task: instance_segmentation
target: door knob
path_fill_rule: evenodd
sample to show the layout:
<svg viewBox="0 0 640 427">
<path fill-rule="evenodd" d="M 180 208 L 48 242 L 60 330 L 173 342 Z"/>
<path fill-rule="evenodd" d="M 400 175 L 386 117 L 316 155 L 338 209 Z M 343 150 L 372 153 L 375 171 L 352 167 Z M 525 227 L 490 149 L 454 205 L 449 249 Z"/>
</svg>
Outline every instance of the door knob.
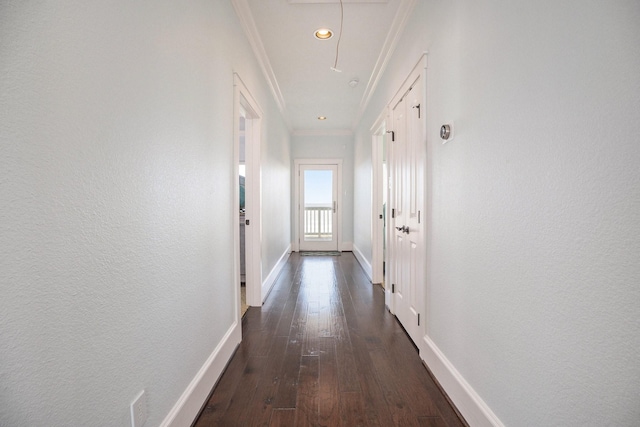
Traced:
<svg viewBox="0 0 640 427">
<path fill-rule="evenodd" d="M 397 230 L 407 234 L 409 234 L 409 227 L 404 225 L 400 227 L 395 227 Z"/>
</svg>

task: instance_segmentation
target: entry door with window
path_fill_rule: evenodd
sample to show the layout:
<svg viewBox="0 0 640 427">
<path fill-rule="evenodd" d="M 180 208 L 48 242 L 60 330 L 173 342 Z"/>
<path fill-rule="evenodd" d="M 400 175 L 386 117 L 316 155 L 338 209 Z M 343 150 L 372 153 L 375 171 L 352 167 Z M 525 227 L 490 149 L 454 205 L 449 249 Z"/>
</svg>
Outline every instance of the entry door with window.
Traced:
<svg viewBox="0 0 640 427">
<path fill-rule="evenodd" d="M 338 165 L 311 165 L 299 164 L 299 204 L 300 208 L 299 215 L 299 245 L 301 251 L 338 251 L 337 225 L 338 211 Z"/>
</svg>

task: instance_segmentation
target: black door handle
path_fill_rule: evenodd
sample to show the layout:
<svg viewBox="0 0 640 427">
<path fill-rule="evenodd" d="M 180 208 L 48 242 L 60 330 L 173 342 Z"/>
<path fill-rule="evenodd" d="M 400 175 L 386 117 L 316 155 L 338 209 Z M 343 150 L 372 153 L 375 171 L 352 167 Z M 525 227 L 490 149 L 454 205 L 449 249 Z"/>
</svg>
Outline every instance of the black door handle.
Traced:
<svg viewBox="0 0 640 427">
<path fill-rule="evenodd" d="M 409 227 L 404 225 L 400 227 L 395 227 L 397 230 L 407 234 L 409 234 Z"/>
</svg>

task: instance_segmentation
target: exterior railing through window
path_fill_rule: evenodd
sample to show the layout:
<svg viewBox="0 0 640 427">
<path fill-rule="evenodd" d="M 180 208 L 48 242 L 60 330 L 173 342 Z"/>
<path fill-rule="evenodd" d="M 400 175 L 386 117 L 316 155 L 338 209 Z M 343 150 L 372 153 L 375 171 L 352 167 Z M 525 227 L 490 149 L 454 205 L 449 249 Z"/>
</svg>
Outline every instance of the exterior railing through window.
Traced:
<svg viewBox="0 0 640 427">
<path fill-rule="evenodd" d="M 333 227 L 332 226 L 332 206 L 305 206 L 304 213 L 304 236 L 305 240 L 331 240 Z"/>
</svg>

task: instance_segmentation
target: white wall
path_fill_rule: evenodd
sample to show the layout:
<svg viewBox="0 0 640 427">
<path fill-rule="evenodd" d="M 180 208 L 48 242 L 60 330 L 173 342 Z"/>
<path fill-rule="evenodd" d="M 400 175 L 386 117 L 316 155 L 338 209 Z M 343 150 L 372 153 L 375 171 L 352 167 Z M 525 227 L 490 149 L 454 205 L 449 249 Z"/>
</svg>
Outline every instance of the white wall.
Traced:
<svg viewBox="0 0 640 427">
<path fill-rule="evenodd" d="M 296 159 L 343 159 L 342 172 L 342 230 L 341 239 L 342 237 L 343 250 L 351 250 L 353 239 L 354 204 L 353 181 L 354 177 L 353 168 L 353 135 L 298 135 L 294 134 L 291 139 L 292 162 Z M 292 218 L 291 223 L 293 228 L 294 222 Z M 291 179 L 296 178 L 292 175 Z M 292 215 L 296 214 L 292 211 Z M 292 229 L 292 237 L 294 232 Z"/>
<path fill-rule="evenodd" d="M 3 1 L 0 5 L 0 297 L 0 426 L 130 425 L 129 403 L 142 388 L 147 391 L 150 416 L 146 425 L 159 425 L 235 321 L 232 276 L 232 210 L 233 169 L 233 71 L 239 73 L 266 113 L 264 183 L 289 189 L 289 165 L 287 134 L 229 2 L 114 1 L 97 3 Z M 289 223 L 275 225 L 285 235 L 274 242 L 267 232 L 264 253 L 267 264 L 288 245 Z M 290 210 L 286 194 L 279 208 L 267 203 L 266 210 L 271 217 L 287 217 Z M 263 201 L 277 192 L 267 185 Z M 275 151 L 284 156 L 274 162 Z"/>
<path fill-rule="evenodd" d="M 427 335 L 505 426 L 637 425 L 640 418 L 640 362 L 640 286 L 640 119 L 640 4 L 636 1 L 499 2 L 494 0 L 441 2 L 419 0 L 401 44 L 356 134 L 355 165 L 369 163 L 370 126 L 425 50 L 429 52 L 427 123 L 428 133 L 430 209 L 427 268 Z M 438 127 L 451 119 L 455 122 L 455 139 L 443 146 L 438 139 Z M 367 190 L 359 179 L 355 192 Z"/>
<path fill-rule="evenodd" d="M 354 142 L 354 219 L 357 218 L 354 222 L 354 245 L 361 254 L 365 257 L 370 265 L 372 261 L 372 171 L 372 139 L 370 134 L 363 132 L 359 132 L 356 136 Z"/>
<path fill-rule="evenodd" d="M 288 130 L 283 126 L 281 120 L 277 119 L 273 125 L 270 120 L 264 124 L 267 135 L 264 139 L 263 149 L 261 153 L 262 159 L 262 186 L 263 190 L 262 203 L 262 276 L 263 282 L 274 268 L 279 260 L 290 246 L 292 237 L 290 216 L 291 196 L 291 167 L 290 138 Z M 265 92 L 265 97 L 273 104 L 272 98 Z M 275 104 L 271 110 L 276 111 Z"/>
</svg>

